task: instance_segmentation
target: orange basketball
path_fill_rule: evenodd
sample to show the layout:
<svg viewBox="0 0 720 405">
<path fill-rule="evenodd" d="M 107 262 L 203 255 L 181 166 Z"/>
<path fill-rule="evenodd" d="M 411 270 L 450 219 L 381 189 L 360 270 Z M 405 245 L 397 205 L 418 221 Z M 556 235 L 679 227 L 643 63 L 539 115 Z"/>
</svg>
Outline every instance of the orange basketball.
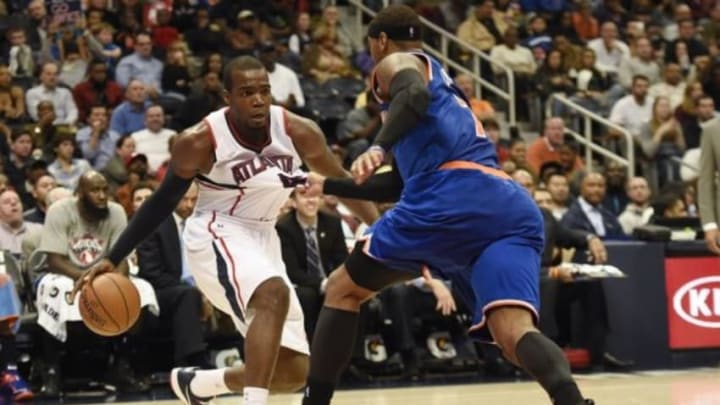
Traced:
<svg viewBox="0 0 720 405">
<path fill-rule="evenodd" d="M 140 314 L 140 297 L 136 288 L 128 278 L 117 273 L 104 273 L 94 279 L 91 283 L 84 286 L 79 295 L 79 309 L 84 323 L 90 330 L 99 335 L 106 336 L 115 336 L 124 333 L 134 325 Z"/>
</svg>

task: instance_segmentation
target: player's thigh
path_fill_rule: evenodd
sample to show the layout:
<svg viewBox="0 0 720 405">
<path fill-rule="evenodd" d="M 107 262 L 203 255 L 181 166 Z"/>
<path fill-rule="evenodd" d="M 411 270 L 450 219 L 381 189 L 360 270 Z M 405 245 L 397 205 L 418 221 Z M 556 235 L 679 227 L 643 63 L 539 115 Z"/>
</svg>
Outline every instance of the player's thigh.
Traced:
<svg viewBox="0 0 720 405">
<path fill-rule="evenodd" d="M 475 311 L 476 321 L 474 328 L 484 327 L 489 317 L 493 317 L 493 312 L 501 315 L 505 314 L 516 321 L 511 324 L 507 321 L 508 330 L 512 327 L 526 327 L 529 319 L 530 326 L 535 325 L 538 319 L 539 305 L 539 286 L 540 254 L 536 246 L 523 240 L 523 238 L 507 238 L 489 244 L 474 263 L 471 276 L 471 282 L 473 290 L 477 299 Z M 505 308 L 511 308 L 512 311 L 497 311 Z"/>
</svg>

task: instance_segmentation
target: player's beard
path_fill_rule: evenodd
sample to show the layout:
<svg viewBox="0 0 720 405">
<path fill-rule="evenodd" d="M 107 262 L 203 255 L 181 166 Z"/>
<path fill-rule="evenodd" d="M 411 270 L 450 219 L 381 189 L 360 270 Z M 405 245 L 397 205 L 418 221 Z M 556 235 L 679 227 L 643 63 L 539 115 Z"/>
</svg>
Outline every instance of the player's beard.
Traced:
<svg viewBox="0 0 720 405">
<path fill-rule="evenodd" d="M 106 219 L 110 213 L 108 206 L 103 207 L 99 207 L 94 204 L 88 197 L 81 196 L 79 200 L 83 210 L 88 218 L 93 221 L 98 221 Z"/>
</svg>

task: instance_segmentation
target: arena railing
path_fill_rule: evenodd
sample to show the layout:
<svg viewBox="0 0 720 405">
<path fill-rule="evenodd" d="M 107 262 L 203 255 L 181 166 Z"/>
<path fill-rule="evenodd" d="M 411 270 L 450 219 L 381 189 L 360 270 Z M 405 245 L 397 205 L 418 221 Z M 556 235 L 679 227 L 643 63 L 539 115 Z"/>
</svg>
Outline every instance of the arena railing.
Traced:
<svg viewBox="0 0 720 405">
<path fill-rule="evenodd" d="M 514 73 L 508 66 L 492 59 L 487 53 L 483 52 L 449 32 L 426 19 L 421 17 L 424 28 L 438 35 L 440 42 L 440 50 L 436 49 L 427 43 L 423 43 L 423 49 L 442 63 L 447 70 L 451 66 L 455 71 L 467 74 L 473 79 L 475 86 L 475 93 L 480 98 L 484 88 L 507 102 L 507 123 L 512 127 L 516 126 L 516 106 Z M 373 17 L 377 12 L 363 4 L 361 0 L 347 0 L 350 6 L 355 8 L 355 32 L 358 38 L 365 37 L 365 30 L 363 24 L 363 15 Z M 482 65 L 481 60 L 499 68 L 504 75 L 507 85 L 507 91 L 482 77 Z M 452 45 L 470 54 L 472 68 L 467 67 L 452 58 L 449 50 Z"/>
<path fill-rule="evenodd" d="M 552 106 L 556 103 L 562 103 L 570 113 L 578 116 L 583 122 L 583 129 L 584 135 L 566 127 L 566 134 L 570 135 L 579 143 L 585 147 L 585 158 L 587 170 L 592 170 L 593 163 L 592 154 L 596 153 L 619 163 L 626 167 L 629 179 L 635 175 L 635 146 L 632 134 L 626 129 L 591 111 L 583 107 L 564 96 L 556 93 L 551 95 L 546 103 L 546 117 L 552 117 Z M 626 145 L 627 157 L 621 156 L 593 142 L 592 138 L 593 132 L 593 122 L 597 123 L 614 130 L 621 134 L 624 138 Z"/>
</svg>

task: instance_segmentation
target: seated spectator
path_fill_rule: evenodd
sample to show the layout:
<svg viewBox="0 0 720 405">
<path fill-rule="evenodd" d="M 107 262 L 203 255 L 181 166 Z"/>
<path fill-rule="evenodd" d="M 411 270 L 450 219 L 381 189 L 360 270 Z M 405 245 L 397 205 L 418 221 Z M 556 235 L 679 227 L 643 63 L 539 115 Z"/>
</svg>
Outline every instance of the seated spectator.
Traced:
<svg viewBox="0 0 720 405">
<path fill-rule="evenodd" d="M 717 117 L 718 113 L 716 112 L 713 97 L 708 95 L 697 94 L 703 90 L 699 83 L 696 82 L 688 86 L 689 89 L 696 88 L 695 90 L 686 90 L 686 99 L 675 112 L 675 118 L 680 125 L 686 145 L 687 150 L 699 148 L 702 127 L 707 123 Z M 692 100 L 686 100 L 691 96 Z M 688 95 L 689 91 L 693 93 Z"/>
<path fill-rule="evenodd" d="M 145 86 L 141 81 L 132 79 L 125 92 L 125 101 L 113 110 L 110 125 L 110 129 L 120 134 L 128 134 L 145 129 L 145 113 L 151 103 L 147 98 L 147 94 L 145 90 Z"/>
<path fill-rule="evenodd" d="M 548 99 L 551 94 L 558 93 L 565 95 L 572 95 L 575 91 L 575 84 L 570 77 L 569 73 L 564 64 L 563 53 L 556 49 L 549 52 L 543 64 L 539 69 L 537 73 L 538 80 L 536 84 L 537 90 L 544 101 Z"/>
<path fill-rule="evenodd" d="M 690 61 L 693 61 L 696 57 L 709 54 L 707 47 L 700 40 L 696 38 L 696 33 L 695 22 L 690 18 L 678 20 L 678 37 L 673 41 L 668 43 L 665 50 L 665 61 L 677 63 L 679 62 L 675 46 L 677 42 L 682 42 L 686 43 L 688 56 Z"/>
<path fill-rule="evenodd" d="M 535 181 L 531 173 L 523 169 L 516 169 L 512 174 L 512 179 L 525 188 L 528 192 L 532 194 L 534 192 L 536 185 Z"/>
<path fill-rule="evenodd" d="M 191 271 L 187 266 L 182 237 L 186 220 L 193 212 L 198 196 L 198 187 L 194 183 L 185 194 L 172 215 L 162 222 L 160 226 L 136 248 L 139 270 L 138 276 L 150 282 L 155 291 L 160 309 L 160 326 L 165 330 L 169 330 L 173 341 L 174 366 L 212 368 L 210 364 L 204 335 L 202 294 L 195 286 Z M 133 203 L 135 207 L 136 197 L 147 193 L 148 189 L 135 189 Z"/>
<path fill-rule="evenodd" d="M 665 184 L 680 180 L 679 163 L 675 160 L 680 160 L 686 148 L 684 137 L 679 122 L 674 118 L 668 97 L 659 97 L 654 101 L 652 119 L 644 127 L 638 138 L 643 153 L 647 160 L 643 163 L 643 170 L 652 190 L 656 191 L 662 188 Z"/>
<path fill-rule="evenodd" d="M 477 119 L 482 121 L 488 119 L 493 119 L 495 116 L 495 111 L 492 105 L 487 101 L 478 99 L 475 95 L 475 91 L 473 79 L 470 75 L 464 74 L 459 74 L 455 77 L 454 82 L 463 93 L 470 103 L 470 107 Z"/>
<path fill-rule="evenodd" d="M 224 42 L 222 29 L 216 24 L 211 24 L 208 9 L 199 8 L 195 17 L 195 28 L 183 32 L 184 39 L 186 40 L 193 54 L 199 57 L 205 57 L 209 54 L 219 52 Z"/>
<path fill-rule="evenodd" d="M 562 173 L 554 173 L 549 175 L 546 181 L 546 187 L 552 199 L 552 206 L 549 208 L 556 220 L 560 221 L 568 210 L 569 207 L 572 203 L 572 196 L 570 192 L 570 187 L 568 177 Z"/>
<path fill-rule="evenodd" d="M 171 128 L 177 131 L 181 131 L 199 122 L 210 113 L 224 106 L 225 102 L 223 95 L 223 86 L 221 80 L 221 75 L 211 70 L 206 70 L 202 76 L 202 87 L 200 91 L 196 92 L 185 99 L 174 116 L 171 124 Z"/>
<path fill-rule="evenodd" d="M 605 197 L 602 202 L 602 206 L 616 216 L 620 215 L 629 201 L 626 190 L 627 176 L 626 167 L 614 160 L 608 160 L 605 165 L 603 174 L 606 180 L 606 188 Z"/>
<path fill-rule="evenodd" d="M 569 208 L 563 217 L 561 223 L 571 229 L 584 231 L 592 233 L 604 239 L 624 239 L 625 237 L 622 229 L 616 217 L 601 205 L 605 197 L 606 189 L 606 183 L 605 178 L 601 173 L 591 172 L 585 175 L 581 181 L 580 196 Z"/>
<path fill-rule="evenodd" d="M 53 162 L 49 165 L 47 169 L 55 178 L 58 185 L 65 187 L 71 190 L 75 190 L 79 180 L 82 175 L 91 169 L 89 162 L 84 159 L 73 158 L 75 150 L 75 142 L 73 134 L 60 134 L 54 139 L 53 147 L 55 158 Z"/>
<path fill-rule="evenodd" d="M 84 158 L 89 161 L 95 170 L 102 170 L 107 164 L 114 154 L 117 141 L 121 135 L 110 129 L 108 125 L 108 109 L 103 105 L 98 105 L 91 108 L 86 126 L 77 131 L 76 140 Z"/>
<path fill-rule="evenodd" d="M 572 13 L 572 25 L 580 40 L 584 41 L 589 41 L 599 37 L 600 31 L 598 20 L 593 15 L 591 2 L 588 0 L 579 1 L 578 10 Z"/>
<path fill-rule="evenodd" d="M 128 215 L 132 215 L 132 191 L 140 182 L 150 182 L 150 177 L 148 173 L 148 160 L 145 155 L 136 153 L 127 161 L 126 165 L 128 174 L 128 181 L 116 189 L 115 194 L 115 200 L 122 205 Z"/>
<path fill-rule="evenodd" d="M 131 135 L 135 141 L 137 153 L 143 154 L 148 157 L 150 175 L 156 173 L 161 164 L 169 158 L 168 144 L 169 138 L 177 134 L 175 131 L 164 127 L 165 121 L 165 115 L 162 107 L 158 105 L 148 107 L 145 113 L 145 129 L 135 132 Z"/>
<path fill-rule="evenodd" d="M 295 289 L 303 310 L 306 331 L 310 339 L 313 335 L 315 326 L 323 300 L 327 278 L 348 256 L 348 252 L 339 218 L 320 211 L 320 200 L 319 196 L 309 197 L 296 190 L 293 194 L 294 209 L 278 219 L 276 227 L 282 246 L 282 257 L 287 269 L 288 276 Z"/>
<path fill-rule="evenodd" d="M 672 192 L 668 192 L 658 196 L 652 203 L 652 206 L 654 214 L 651 223 L 653 223 L 659 219 L 669 219 L 684 218 L 688 217 L 688 213 L 685 201 L 681 195 Z"/>
<path fill-rule="evenodd" d="M 329 36 L 333 37 L 336 41 L 334 45 L 334 49 L 338 54 L 347 59 L 351 57 L 356 50 L 356 46 L 353 41 L 351 34 L 342 25 L 339 18 L 339 12 L 336 6 L 330 5 L 324 8 L 322 14 L 321 18 L 313 34 L 314 41 L 318 43 L 318 38 Z"/>
<path fill-rule="evenodd" d="M 209 53 L 203 60 L 201 71 L 201 76 L 196 78 L 193 83 L 191 93 L 194 94 L 202 93 L 204 90 L 204 77 L 206 73 L 211 72 L 216 73 L 219 79 L 222 80 L 224 63 L 222 53 Z"/>
<path fill-rule="evenodd" d="M 305 74 L 322 83 L 328 80 L 341 77 L 351 77 L 355 75 L 347 58 L 337 51 L 338 40 L 331 31 L 315 31 L 314 43 L 307 51 L 303 57 L 303 70 Z"/>
<path fill-rule="evenodd" d="M 527 146 L 525 141 L 521 138 L 515 138 L 510 141 L 508 158 L 503 165 L 503 170 L 508 173 L 512 173 L 518 169 L 522 169 L 532 173 L 532 170 L 527 160 Z"/>
<path fill-rule="evenodd" d="M 653 209 L 650 203 L 651 192 L 648 183 L 644 177 L 634 177 L 627 182 L 627 194 L 630 201 L 618 218 L 618 220 L 622 227 L 625 234 L 632 235 L 635 228 L 645 225 L 649 222 L 653 215 Z"/>
<path fill-rule="evenodd" d="M 527 94 L 530 90 L 529 82 L 530 76 L 536 72 L 537 66 L 531 50 L 518 44 L 518 30 L 514 27 L 509 27 L 505 31 L 502 44 L 495 45 L 490 52 L 490 58 L 503 64 L 511 69 L 515 75 L 516 94 L 523 96 Z M 505 71 L 497 64 L 491 64 L 493 71 L 497 76 Z"/>
<path fill-rule="evenodd" d="M 9 156 L 3 157 L 2 161 L 4 165 L 2 172 L 6 175 L 10 186 L 20 193 L 23 204 L 32 205 L 32 197 L 26 192 L 24 192 L 26 179 L 25 174 L 26 170 L 33 161 L 32 155 L 33 149 L 33 139 L 29 131 L 20 128 L 12 131 Z"/>
<path fill-rule="evenodd" d="M 188 57 L 185 51 L 182 47 L 173 45 L 168 50 L 167 55 L 167 59 L 162 71 L 162 86 L 164 93 L 163 95 L 172 97 L 183 100 L 190 94 L 191 86 L 191 79 L 188 67 Z M 180 44 L 180 42 L 175 43 Z"/>
<path fill-rule="evenodd" d="M 76 301 L 70 305 L 64 298 L 72 289 L 76 280 L 84 275 L 86 270 L 102 257 L 107 250 L 116 240 L 126 225 L 126 219 L 121 207 L 115 203 L 108 201 L 107 183 L 100 173 L 88 169 L 79 180 L 78 197 L 62 199 L 50 206 L 38 250 L 47 254 L 48 273 L 38 280 L 37 299 L 40 310 L 38 320 L 40 340 L 45 367 L 42 371 L 43 385 L 41 392 L 45 397 L 58 398 L 62 388 L 60 361 L 63 352 L 69 341 L 80 339 L 92 339 L 92 343 L 98 348 L 108 345 L 113 341 L 90 333 L 81 321 Z M 128 363 L 127 343 L 120 343 L 109 360 L 109 365 L 101 378 L 111 385 L 115 385 L 120 392 L 141 392 L 149 389 L 148 384 L 136 379 Z M 153 289 L 149 286 L 144 286 L 136 279 L 131 279 L 141 292 Z M 146 293 L 141 293 L 141 301 L 144 306 L 149 302 Z M 56 311 L 50 313 L 42 308 L 54 307 Z M 47 291 L 60 292 L 54 294 Z"/>
<path fill-rule="evenodd" d="M 81 54 L 81 51 L 75 43 L 70 43 L 62 49 L 65 56 L 62 61 L 59 72 L 58 79 L 63 85 L 67 86 L 71 89 L 82 81 L 85 77 L 88 67 L 88 59 Z"/>
<path fill-rule="evenodd" d="M 627 129 L 633 136 L 638 136 L 640 133 L 644 124 L 650 120 L 652 116 L 652 111 L 653 99 L 648 95 L 649 79 L 643 75 L 638 75 L 633 78 L 631 93 L 617 101 L 612 107 L 610 114 L 609 120 L 615 124 Z"/>
<path fill-rule="evenodd" d="M 102 61 L 108 70 L 114 71 L 122 54 L 122 50 L 118 45 L 113 42 L 113 37 L 115 30 L 112 26 L 106 23 L 101 23 L 94 26 L 89 24 L 90 31 L 86 31 L 85 36 L 93 60 Z"/>
<path fill-rule="evenodd" d="M 608 75 L 597 68 L 596 55 L 592 49 L 586 48 L 581 51 L 581 56 L 578 65 L 571 70 L 569 74 L 576 80 L 575 86 L 576 90 L 571 100 L 592 111 L 596 111 L 605 116 L 609 106 L 625 91 L 618 85 L 614 85 Z M 558 114 L 566 108 L 564 106 L 556 107 Z"/>
<path fill-rule="evenodd" d="M 601 72 L 607 74 L 616 74 L 621 63 L 624 59 L 630 57 L 630 50 L 627 44 L 618 39 L 618 32 L 617 25 L 611 21 L 607 21 L 602 24 L 600 31 L 600 37 L 589 41 L 586 46 L 593 50 L 597 57 L 596 68 Z"/>
<path fill-rule="evenodd" d="M 12 84 L 13 77 L 7 65 L 0 64 L 0 117 L 6 122 L 15 122 L 23 120 L 26 114 L 25 97 L 24 91 L 21 87 Z"/>
<path fill-rule="evenodd" d="M 552 38 L 547 33 L 547 22 L 542 16 L 536 15 L 531 17 L 528 23 L 528 28 L 527 37 L 521 44 L 529 49 L 541 48 L 546 54 L 552 49 Z"/>
<path fill-rule="evenodd" d="M 260 43 L 259 52 L 259 58 L 268 73 L 269 80 L 271 88 L 273 103 L 280 105 L 291 111 L 305 106 L 305 98 L 296 73 L 289 68 L 277 62 L 278 58 L 278 54 L 275 43 L 271 41 Z"/>
<path fill-rule="evenodd" d="M 156 24 L 151 29 L 152 43 L 162 51 L 164 51 L 168 49 L 172 43 L 180 39 L 180 33 L 176 27 L 170 24 L 172 15 L 169 9 L 159 9 L 156 13 Z"/>
<path fill-rule="evenodd" d="M 507 23 L 501 19 L 497 12 L 493 1 L 489 0 L 485 0 L 477 3 L 474 7 L 473 12 L 468 15 L 467 19 L 460 24 L 456 35 L 465 42 L 484 52 L 489 53 L 494 46 L 502 41 L 502 36 L 507 28 Z"/>
<path fill-rule="evenodd" d="M 510 155 L 509 149 L 503 145 L 503 140 L 500 139 L 500 126 L 498 122 L 491 118 L 482 121 L 482 126 L 484 130 L 486 135 L 491 141 L 495 145 L 495 149 L 498 159 L 498 161 L 501 165 L 509 159 Z"/>
<path fill-rule="evenodd" d="M 112 110 L 122 102 L 123 98 L 123 90 L 116 82 L 109 80 L 107 72 L 108 68 L 104 62 L 100 60 L 92 60 L 88 66 L 87 79 L 79 83 L 74 87 L 73 92 L 74 99 L 78 108 L 79 118 L 79 122 L 86 122 L 87 117 L 92 107 L 96 105 L 101 104 Z"/>
<path fill-rule="evenodd" d="M 228 56 L 232 58 L 243 55 L 251 55 L 256 49 L 258 42 L 272 40 L 272 35 L 268 26 L 259 20 L 253 11 L 245 9 L 239 12 L 237 16 L 237 27 L 227 31 L 225 40 L 227 44 Z"/>
<path fill-rule="evenodd" d="M 52 149 L 53 142 L 56 137 L 62 134 L 67 135 L 72 135 L 75 131 L 75 127 L 70 125 L 62 124 L 56 124 L 56 117 L 54 105 L 48 100 L 42 100 L 37 107 L 38 121 L 36 125 L 30 125 L 31 133 L 33 137 L 33 144 L 35 148 L 42 151 L 42 158 L 47 161 L 51 160 L 53 156 Z"/>
<path fill-rule="evenodd" d="M 155 97 L 162 93 L 161 80 L 163 67 L 163 63 L 152 56 L 152 41 L 149 34 L 142 32 L 135 36 L 134 53 L 122 58 L 119 62 L 115 72 L 115 78 L 118 83 L 125 88 L 129 88 L 133 79 L 138 80 L 143 83 L 145 92 L 152 97 Z"/>
<path fill-rule="evenodd" d="M 15 255 L 20 256 L 22 252 L 21 245 L 23 239 L 25 235 L 32 232 L 37 229 L 42 228 L 41 224 L 30 222 L 26 222 L 23 217 L 23 206 L 18 193 L 11 189 L 0 190 L 0 250 L 6 250 Z"/>
<path fill-rule="evenodd" d="M 648 95 L 652 98 L 665 97 L 669 100 L 671 109 L 673 111 L 682 103 L 684 95 L 686 84 L 683 78 L 679 65 L 674 63 L 665 64 L 663 75 L 663 81 L 653 84 L 648 90 Z"/>
<path fill-rule="evenodd" d="M 545 163 L 551 161 L 559 161 L 560 157 L 557 148 L 565 142 L 565 126 L 563 120 L 557 117 L 547 118 L 545 122 L 542 136 L 538 137 L 529 148 L 527 154 L 527 160 L 530 167 L 534 173 L 539 174 L 540 167 Z M 574 163 L 573 169 L 578 169 L 582 167 L 582 163 L 577 156 Z"/>
<path fill-rule="evenodd" d="M 654 50 L 648 38 L 643 37 L 636 39 L 635 48 L 635 53 L 623 59 L 618 70 L 618 79 L 620 83 L 625 89 L 630 90 L 632 86 L 632 78 L 638 75 L 642 75 L 648 78 L 650 86 L 660 82 L 660 66 L 655 59 Z"/>
<path fill-rule="evenodd" d="M 345 119 L 338 125 L 337 132 L 338 141 L 346 150 L 345 163 L 348 165 L 352 162 L 369 147 L 375 137 L 380 129 L 381 125 L 380 105 L 370 91 L 368 91 L 367 100 L 367 104 L 363 107 L 355 109 L 349 112 Z"/>
<path fill-rule="evenodd" d="M 47 100 L 52 102 L 56 113 L 55 124 L 64 124 L 73 125 L 77 122 L 78 116 L 78 111 L 70 91 L 66 88 L 58 86 L 58 65 L 53 62 L 48 62 L 42 65 L 40 73 L 40 84 L 28 90 L 26 96 L 27 107 L 29 116 L 35 121 L 39 121 L 38 110 L 38 104 L 42 101 Z"/>
<path fill-rule="evenodd" d="M 11 27 L 6 31 L 6 35 L 9 45 L 9 51 L 6 60 L 9 61 L 9 71 L 12 76 L 19 79 L 31 80 L 34 74 L 35 68 L 35 61 L 33 57 L 33 52 L 30 45 L 27 42 L 27 37 L 23 27 Z"/>
<path fill-rule="evenodd" d="M 116 140 L 114 153 L 103 169 L 100 171 L 107 178 L 111 193 L 114 195 L 118 187 L 124 184 L 128 181 L 128 174 L 126 164 L 133 156 L 135 152 L 135 141 L 131 136 L 127 135 Z"/>
<path fill-rule="evenodd" d="M 310 31 L 311 20 L 308 13 L 303 12 L 298 14 L 293 34 L 290 35 L 289 42 L 289 50 L 297 55 L 302 55 L 310 44 L 312 43 L 312 37 Z"/>
<path fill-rule="evenodd" d="M 156 190 L 153 184 L 145 182 L 140 182 L 133 187 L 131 195 L 132 201 L 132 209 L 127 218 L 131 218 L 134 214 L 140 207 L 152 194 Z"/>
<path fill-rule="evenodd" d="M 39 173 L 29 178 L 28 184 L 30 185 L 30 192 L 35 201 L 35 207 L 25 211 L 23 215 L 25 221 L 35 223 L 42 224 L 44 223 L 47 210 L 46 199 L 48 193 L 57 186 L 55 179 L 52 175 L 46 172 L 39 172 Z"/>
</svg>

